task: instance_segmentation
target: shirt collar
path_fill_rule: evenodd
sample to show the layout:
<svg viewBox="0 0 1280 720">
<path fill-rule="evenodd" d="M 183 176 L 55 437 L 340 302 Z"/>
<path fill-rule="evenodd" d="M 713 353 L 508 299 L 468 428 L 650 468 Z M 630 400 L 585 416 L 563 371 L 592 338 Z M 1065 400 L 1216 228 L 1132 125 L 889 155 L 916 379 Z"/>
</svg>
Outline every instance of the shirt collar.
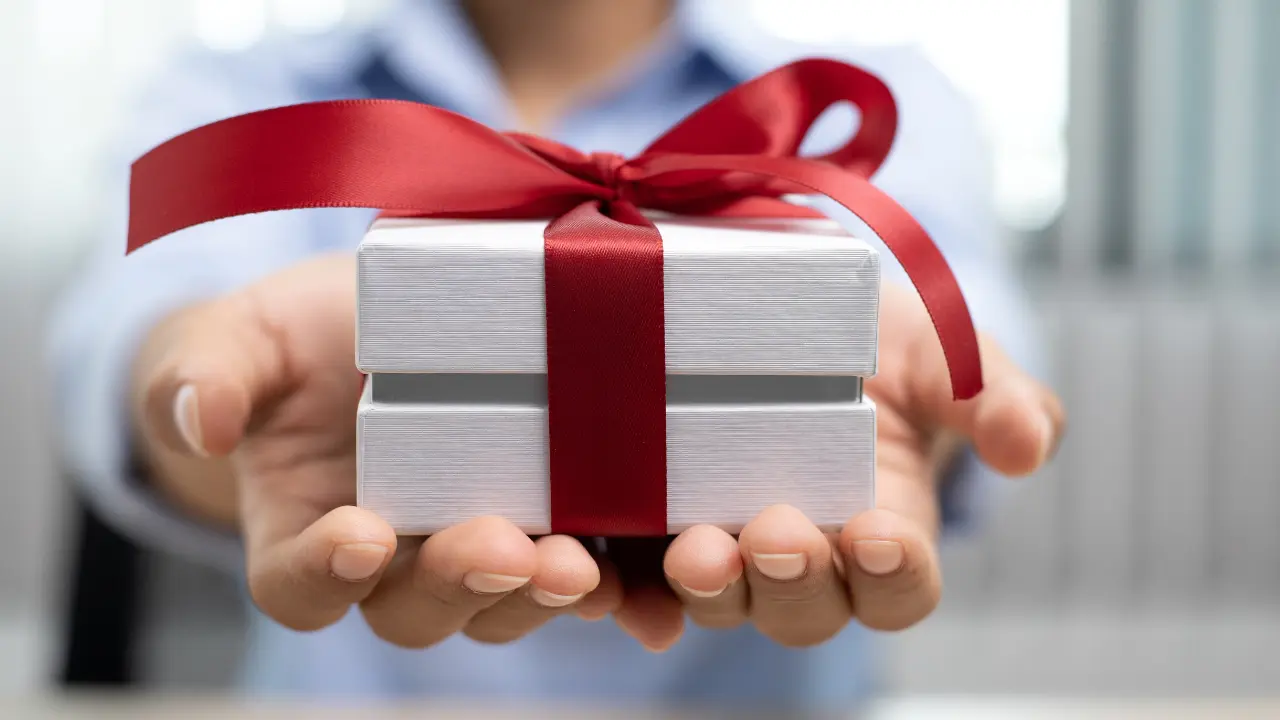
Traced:
<svg viewBox="0 0 1280 720">
<path fill-rule="evenodd" d="M 400 0 L 374 32 L 385 67 L 418 96 L 495 126 L 512 127 L 516 124 L 501 90 L 497 70 L 455 0 Z M 639 101 L 658 99 L 653 94 L 707 81 L 732 85 L 757 73 L 758 58 L 731 50 L 735 43 L 704 12 L 700 0 L 684 0 L 678 3 L 672 21 L 657 42 L 613 84 L 621 93 L 624 89 Z M 652 78 L 660 82 L 645 83 Z"/>
</svg>

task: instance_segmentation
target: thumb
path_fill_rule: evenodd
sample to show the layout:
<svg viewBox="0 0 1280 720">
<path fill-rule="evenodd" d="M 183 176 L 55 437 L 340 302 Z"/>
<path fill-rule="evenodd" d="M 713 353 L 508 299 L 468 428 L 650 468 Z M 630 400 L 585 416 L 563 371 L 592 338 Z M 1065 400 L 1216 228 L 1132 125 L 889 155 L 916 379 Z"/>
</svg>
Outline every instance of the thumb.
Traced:
<svg viewBox="0 0 1280 720">
<path fill-rule="evenodd" d="M 179 311 L 156 329 L 143 355 L 150 357 L 140 379 L 144 420 L 151 436 L 169 449 L 184 455 L 203 457 L 229 455 L 245 435 L 254 407 L 279 392 L 288 378 L 281 333 L 272 332 L 247 293 L 241 291 Z"/>
<path fill-rule="evenodd" d="M 957 437 L 972 443 L 982 460 L 998 471 L 1011 476 L 1021 476 L 1035 471 L 1049 459 L 1056 448 L 1064 431 L 1065 415 L 1059 398 L 1047 387 L 1020 368 L 988 335 L 979 334 L 979 343 L 986 387 L 977 397 L 963 401 L 953 401 L 946 361 L 935 338 L 929 336 L 917 350 L 913 392 L 917 411 L 927 425 L 953 433 Z"/>
</svg>

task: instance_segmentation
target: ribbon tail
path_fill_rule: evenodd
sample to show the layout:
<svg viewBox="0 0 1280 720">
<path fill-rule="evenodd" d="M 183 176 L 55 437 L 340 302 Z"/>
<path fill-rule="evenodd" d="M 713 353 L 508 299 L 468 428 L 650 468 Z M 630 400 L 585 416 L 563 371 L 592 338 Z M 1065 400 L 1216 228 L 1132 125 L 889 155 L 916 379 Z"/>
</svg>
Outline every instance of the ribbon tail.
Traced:
<svg viewBox="0 0 1280 720">
<path fill-rule="evenodd" d="M 134 163 L 131 178 L 128 253 L 170 233 L 210 221 L 261 212 L 324 207 L 372 208 L 402 215 L 481 217 L 545 217 L 559 214 L 589 198 L 608 196 L 605 188 L 569 174 L 505 136 L 460 115 L 430 106 L 398 100 L 314 102 L 241 115 L 186 132 L 151 150 Z"/>
<path fill-rule="evenodd" d="M 865 178 L 828 164 L 797 158 L 718 155 L 663 155 L 650 158 L 636 171 L 642 180 L 673 173 L 712 170 L 748 173 L 790 182 L 831 198 L 857 216 L 871 228 L 898 260 L 919 294 L 935 328 L 946 359 L 954 398 L 962 401 L 976 396 L 983 388 L 982 368 L 976 331 L 961 288 L 944 257 L 922 226 L 899 204 Z M 807 217 L 809 209 L 798 208 L 797 217 Z"/>
</svg>

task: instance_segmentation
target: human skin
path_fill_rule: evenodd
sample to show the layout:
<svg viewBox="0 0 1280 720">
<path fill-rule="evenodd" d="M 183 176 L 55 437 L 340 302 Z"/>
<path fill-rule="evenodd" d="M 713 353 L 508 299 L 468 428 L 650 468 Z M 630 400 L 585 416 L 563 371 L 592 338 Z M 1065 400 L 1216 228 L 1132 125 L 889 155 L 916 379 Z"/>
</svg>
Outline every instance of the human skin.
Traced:
<svg viewBox="0 0 1280 720">
<path fill-rule="evenodd" d="M 974 400 L 953 402 L 945 361 L 927 314 L 913 290 L 886 283 L 881 301 L 880 372 L 866 387 L 878 408 L 877 508 L 851 518 L 840 534 L 826 535 L 792 507 L 765 509 L 735 537 L 710 525 L 691 528 L 668 543 L 620 543 L 607 557 L 597 555 L 566 535 L 531 538 L 500 517 L 479 518 L 424 539 L 398 538 L 385 520 L 355 505 L 356 407 L 364 380 L 354 367 L 355 257 L 344 253 L 308 260 L 235 292 L 176 311 L 153 329 L 134 363 L 132 409 L 140 453 L 156 486 L 193 515 L 237 529 L 245 540 L 248 582 L 253 599 L 266 615 L 291 629 L 314 630 L 333 624 L 358 604 L 375 634 L 399 646 L 425 648 L 459 632 L 484 642 L 512 642 L 564 612 L 592 620 L 610 615 L 642 645 L 657 652 L 677 643 L 686 620 L 705 626 L 726 628 L 750 622 L 779 644 L 796 647 L 823 643 L 853 620 L 882 631 L 907 628 L 931 614 L 940 599 L 938 482 L 957 449 L 969 443 L 988 465 L 1010 477 L 1038 469 L 1055 450 L 1065 422 L 1058 398 L 1010 361 L 986 335 L 980 339 L 987 388 Z"/>
</svg>

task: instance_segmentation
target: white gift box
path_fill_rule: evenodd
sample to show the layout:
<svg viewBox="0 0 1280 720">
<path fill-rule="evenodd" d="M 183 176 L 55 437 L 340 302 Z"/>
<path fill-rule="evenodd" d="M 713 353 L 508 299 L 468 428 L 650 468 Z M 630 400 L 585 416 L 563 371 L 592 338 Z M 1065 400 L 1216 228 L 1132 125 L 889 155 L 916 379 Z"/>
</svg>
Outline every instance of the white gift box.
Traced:
<svg viewBox="0 0 1280 720">
<path fill-rule="evenodd" d="M 764 508 L 776 504 L 793 504 L 826 531 L 840 528 L 853 514 L 874 506 L 875 408 L 862 394 L 862 381 L 876 371 L 880 272 L 878 253 L 831 221 L 678 219 L 653 215 L 663 241 L 667 398 L 667 522 L 671 534 L 704 522 L 736 532 Z M 551 531 L 548 470 L 543 235 L 547 221 L 378 220 L 358 250 L 357 366 L 370 376 L 360 405 L 358 428 L 358 503 L 380 514 L 401 534 L 428 534 L 480 515 L 502 515 L 532 535 Z"/>
</svg>

